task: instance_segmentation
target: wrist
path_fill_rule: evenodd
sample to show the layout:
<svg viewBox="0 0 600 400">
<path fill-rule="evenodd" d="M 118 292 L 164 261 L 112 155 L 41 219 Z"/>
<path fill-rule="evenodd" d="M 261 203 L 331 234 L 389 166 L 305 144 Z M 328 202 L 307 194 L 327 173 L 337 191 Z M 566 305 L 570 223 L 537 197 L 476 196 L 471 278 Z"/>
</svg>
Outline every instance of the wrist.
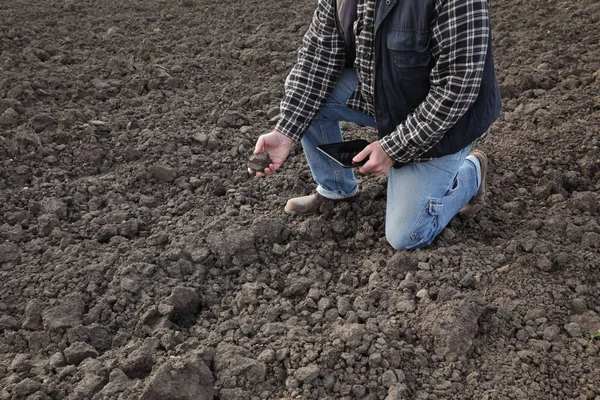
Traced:
<svg viewBox="0 0 600 400">
<path fill-rule="evenodd" d="M 386 144 L 383 138 L 377 141 L 377 142 L 383 151 L 390 159 L 395 160 L 391 151 L 388 145 L 387 147 Z"/>
<path fill-rule="evenodd" d="M 291 145 L 292 144 L 294 140 L 288 136 L 281 132 L 275 129 L 273 131 L 276 135 L 280 141 L 280 143 L 290 144 Z"/>
</svg>

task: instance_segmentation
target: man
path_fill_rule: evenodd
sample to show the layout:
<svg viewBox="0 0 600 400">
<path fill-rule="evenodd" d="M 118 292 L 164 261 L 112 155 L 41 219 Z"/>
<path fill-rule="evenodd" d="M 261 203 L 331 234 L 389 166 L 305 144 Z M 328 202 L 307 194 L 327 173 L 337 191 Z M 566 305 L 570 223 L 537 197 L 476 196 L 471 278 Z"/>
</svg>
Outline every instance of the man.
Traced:
<svg viewBox="0 0 600 400">
<path fill-rule="evenodd" d="M 286 159 L 293 141 L 300 139 L 317 187 L 315 194 L 289 199 L 284 210 L 290 215 L 305 215 L 316 213 L 324 202 L 352 201 L 358 194 L 358 186 L 352 170 L 341 167 L 316 150 L 316 145 L 343 141 L 338 121 L 347 121 L 376 128 L 379 136 L 354 158 L 354 163 L 369 159 L 359 170 L 363 174 L 388 175 L 386 222 L 386 239 L 396 249 L 410 249 L 427 246 L 458 212 L 470 217 L 482 207 L 486 192 L 487 156 L 480 151 L 470 151 L 473 142 L 484 135 L 500 112 L 501 102 L 492 60 L 489 3 L 483 0 L 319 0 L 311 25 L 304 37 L 298 60 L 287 79 L 281 107 L 281 118 L 272 132 L 258 137 L 254 153 L 268 152 L 273 163 L 262 171 L 256 171 L 257 176 L 273 174 Z"/>
</svg>

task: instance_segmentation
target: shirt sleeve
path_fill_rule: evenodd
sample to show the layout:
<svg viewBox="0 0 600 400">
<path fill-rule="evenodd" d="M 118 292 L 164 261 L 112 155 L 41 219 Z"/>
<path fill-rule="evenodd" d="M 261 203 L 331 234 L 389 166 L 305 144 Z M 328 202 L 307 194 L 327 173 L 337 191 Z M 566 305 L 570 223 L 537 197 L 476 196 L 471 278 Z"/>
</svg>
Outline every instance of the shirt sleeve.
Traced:
<svg viewBox="0 0 600 400">
<path fill-rule="evenodd" d="M 440 54 L 430 74 L 430 91 L 422 103 L 391 133 L 380 140 L 382 147 L 390 157 L 396 161 L 404 163 L 412 161 L 427 151 L 440 140 L 443 136 L 467 111 L 476 100 L 479 92 L 487 51 L 489 28 L 489 5 L 487 0 L 437 0 L 438 15 L 433 24 L 432 52 Z"/>
<path fill-rule="evenodd" d="M 344 42 L 336 27 L 336 9 L 334 0 L 319 0 L 310 26 L 304 37 L 299 52 L 297 61 L 286 80 L 285 93 L 280 106 L 280 119 L 276 125 L 276 130 L 295 140 L 299 139 L 306 131 L 335 85 L 338 76 L 343 68 L 345 60 Z"/>
</svg>

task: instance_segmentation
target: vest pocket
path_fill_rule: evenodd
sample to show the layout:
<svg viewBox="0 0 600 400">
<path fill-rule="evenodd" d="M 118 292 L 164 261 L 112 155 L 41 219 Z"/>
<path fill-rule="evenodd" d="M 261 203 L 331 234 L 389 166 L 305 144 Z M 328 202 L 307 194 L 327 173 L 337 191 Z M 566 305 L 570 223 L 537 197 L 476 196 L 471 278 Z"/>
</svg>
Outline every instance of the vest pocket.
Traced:
<svg viewBox="0 0 600 400">
<path fill-rule="evenodd" d="M 408 80 L 428 78 L 432 67 L 432 55 L 429 47 L 430 35 L 429 31 L 403 30 L 389 31 L 386 35 L 386 44 L 392 58 L 395 69 L 395 74 L 398 79 L 403 80 Z"/>
</svg>

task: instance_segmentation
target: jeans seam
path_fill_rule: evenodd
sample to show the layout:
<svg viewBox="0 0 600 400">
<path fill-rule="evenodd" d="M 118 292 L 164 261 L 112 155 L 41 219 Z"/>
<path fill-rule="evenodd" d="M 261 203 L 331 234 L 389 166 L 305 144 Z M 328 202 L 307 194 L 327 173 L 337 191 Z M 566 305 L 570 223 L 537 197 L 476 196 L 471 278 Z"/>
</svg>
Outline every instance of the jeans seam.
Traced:
<svg viewBox="0 0 600 400">
<path fill-rule="evenodd" d="M 327 162 L 330 168 L 333 172 L 334 179 L 336 184 L 335 192 L 339 195 L 341 191 L 340 175 L 336 169 L 333 161 L 327 158 Z M 326 129 L 324 126 L 323 119 L 318 120 L 319 130 L 321 132 L 321 136 L 324 143 L 329 143 L 329 141 L 326 133 Z"/>
<path fill-rule="evenodd" d="M 421 220 L 422 220 L 425 213 L 427 213 L 427 207 L 425 207 L 422 211 L 420 215 L 412 229 L 411 232 L 410 236 L 413 241 L 419 241 L 422 239 L 416 235 L 417 227 L 420 226 Z"/>
</svg>

